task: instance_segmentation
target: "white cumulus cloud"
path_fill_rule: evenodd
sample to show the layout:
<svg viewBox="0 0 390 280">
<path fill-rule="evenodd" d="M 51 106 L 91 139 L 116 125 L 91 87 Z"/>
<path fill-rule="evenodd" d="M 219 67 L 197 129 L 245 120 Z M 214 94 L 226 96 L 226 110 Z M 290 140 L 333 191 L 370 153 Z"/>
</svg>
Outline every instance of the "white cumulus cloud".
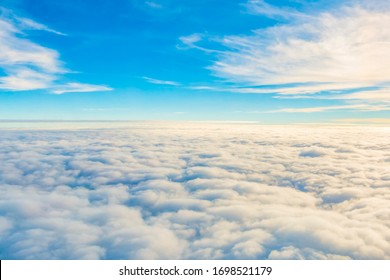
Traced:
<svg viewBox="0 0 390 280">
<path fill-rule="evenodd" d="M 384 127 L 298 127 L 262 126 L 254 124 L 162 123 L 145 123 L 139 122 L 116 127 L 89 129 L 41 129 L 1 130 L 0 146 L 0 258 L 5 259 L 337 259 L 390 259 L 390 210 L 389 129 Z"/>
</svg>

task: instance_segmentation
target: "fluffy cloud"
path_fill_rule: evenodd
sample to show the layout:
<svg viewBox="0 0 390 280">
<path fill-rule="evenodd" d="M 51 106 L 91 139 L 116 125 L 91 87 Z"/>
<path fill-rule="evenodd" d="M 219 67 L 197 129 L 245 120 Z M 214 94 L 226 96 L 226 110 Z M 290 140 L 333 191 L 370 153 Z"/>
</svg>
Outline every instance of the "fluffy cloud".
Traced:
<svg viewBox="0 0 390 280">
<path fill-rule="evenodd" d="M 250 124 L 199 124 L 133 123 L 123 128 L 31 130 L 1 130 L 0 143 L 0 258 L 5 259 L 256 259 L 390 259 L 390 212 L 388 206 L 390 198 L 389 139 L 390 129 L 381 127 L 277 127 Z"/>
</svg>

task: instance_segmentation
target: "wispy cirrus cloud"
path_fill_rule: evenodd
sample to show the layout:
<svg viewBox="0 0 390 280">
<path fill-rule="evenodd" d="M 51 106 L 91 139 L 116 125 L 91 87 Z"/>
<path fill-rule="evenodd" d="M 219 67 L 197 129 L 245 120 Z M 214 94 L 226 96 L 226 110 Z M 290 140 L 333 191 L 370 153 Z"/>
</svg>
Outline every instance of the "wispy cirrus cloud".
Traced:
<svg viewBox="0 0 390 280">
<path fill-rule="evenodd" d="M 366 84 L 352 83 L 339 84 L 335 85 L 332 83 L 325 83 L 321 84 L 309 83 L 287 84 L 282 84 L 254 86 L 247 85 L 243 86 L 238 85 L 237 83 L 228 85 L 222 83 L 218 85 L 206 85 L 190 86 L 191 89 L 198 90 L 229 91 L 227 92 L 246 93 L 269 94 L 277 94 L 276 98 L 310 98 L 316 93 L 326 92 L 339 93 L 348 90 L 354 89 L 359 90 L 365 88 Z"/>
<path fill-rule="evenodd" d="M 67 36 L 67 34 L 60 32 L 50 28 L 45 25 L 39 23 L 27 18 L 23 18 L 17 17 L 16 19 L 18 20 L 19 24 L 21 24 L 24 29 L 28 29 L 39 30 L 50 32 L 58 35 Z"/>
<path fill-rule="evenodd" d="M 326 10 L 317 10 L 311 13 L 303 13 L 290 7 L 275 7 L 262 0 L 250 0 L 245 5 L 248 12 L 278 19 L 284 19 L 282 23 L 269 27 L 255 30 L 249 35 L 230 35 L 208 39 L 219 43 L 225 48 L 218 51 L 215 59 L 208 68 L 213 75 L 227 82 L 226 86 L 205 85 L 202 90 L 220 90 L 243 93 L 271 94 L 275 97 L 292 98 L 301 97 L 324 99 L 323 95 L 331 94 L 342 102 L 353 99 L 376 104 L 381 103 L 381 108 L 389 109 L 387 100 L 390 99 L 386 84 L 390 83 L 390 73 L 387 68 L 390 63 L 390 55 L 388 51 L 390 44 L 390 32 L 387 27 L 390 23 L 390 7 L 378 1 L 348 1 Z M 194 37 L 184 37 L 187 46 L 203 50 L 197 44 L 199 37 Z M 355 106 L 358 111 L 360 106 L 345 104 L 339 106 Z"/>
<path fill-rule="evenodd" d="M 221 53 L 219 50 L 201 46 L 200 43 L 203 42 L 207 42 L 207 40 L 214 40 L 212 36 L 207 35 L 199 33 L 194 33 L 189 35 L 179 37 L 180 45 L 179 43 L 176 47 L 179 49 L 196 49 L 206 53 Z"/>
<path fill-rule="evenodd" d="M 0 77 L 0 89 L 7 90 L 17 91 L 22 90 L 28 90 L 45 89 L 55 80 L 55 76 L 51 73 L 47 73 L 43 72 L 35 71 L 31 69 L 22 67 L 18 67 L 11 70 L 5 72 L 9 75 L 4 77 Z"/>
<path fill-rule="evenodd" d="M 102 85 L 97 85 L 80 83 L 76 83 L 72 82 L 74 83 L 69 83 L 62 85 L 59 86 L 54 89 L 53 88 L 53 93 L 58 94 L 68 93 L 73 92 L 85 92 L 104 91 L 109 91 L 113 89 L 109 87 Z"/>
<path fill-rule="evenodd" d="M 149 83 L 153 84 L 164 85 L 176 86 L 180 86 L 180 83 L 174 81 L 162 80 L 152 78 L 144 76 L 145 77 L 141 77 Z"/>
<path fill-rule="evenodd" d="M 318 88 L 311 93 L 321 90 L 321 83 L 327 90 L 338 89 L 340 84 L 348 84 L 352 88 L 364 85 L 371 86 L 390 81 L 390 77 L 385 65 L 390 61 L 390 56 L 387 51 L 390 38 L 390 32 L 386 27 L 390 22 L 390 13 L 369 11 L 355 6 L 355 8 L 343 8 L 343 15 L 324 13 L 315 18 L 269 28 L 257 30 L 250 36 L 227 36 L 220 42 L 231 49 L 223 54 L 210 68 L 217 76 L 236 82 L 260 85 L 269 85 L 305 83 L 315 83 Z M 297 93 L 302 93 L 301 86 L 295 86 Z"/>
<path fill-rule="evenodd" d="M 66 73 L 70 72 L 64 65 L 60 58 L 60 54 L 55 50 L 45 47 L 26 38 L 26 31 L 31 30 L 38 30 L 53 33 L 57 35 L 66 35 L 30 19 L 18 17 L 5 8 L 0 8 L 0 68 L 4 73 L 0 78 L 0 90 L 11 91 L 46 90 L 53 93 L 60 94 L 68 92 L 103 91 L 112 89 L 106 86 L 84 84 L 75 82 L 65 83 L 60 81 Z"/>
<path fill-rule="evenodd" d="M 190 46 L 188 47 L 193 47 L 195 43 L 201 41 L 203 36 L 202 35 L 198 33 L 194 33 L 189 35 L 180 37 L 179 40 L 185 45 Z"/>
<path fill-rule="evenodd" d="M 161 4 L 151 1 L 146 1 L 145 4 L 151 8 L 156 9 L 161 9 L 163 6 Z"/>
<path fill-rule="evenodd" d="M 277 110 L 269 111 L 267 113 L 285 112 L 288 113 L 308 113 L 321 112 L 333 110 L 349 110 L 353 109 L 361 111 L 381 111 L 387 109 L 380 106 L 367 105 L 363 104 L 353 104 L 351 105 L 329 106 L 314 107 L 300 108 L 285 108 Z"/>
<path fill-rule="evenodd" d="M 390 104 L 390 88 L 388 87 L 382 87 L 384 88 L 380 88 L 372 90 L 364 90 L 352 93 L 347 94 L 330 96 L 329 99 L 334 99 L 355 100 L 363 100 L 375 102 L 375 101 Z"/>
<path fill-rule="evenodd" d="M 31 19 L 17 16 L 14 12 L 10 10 L 3 7 L 0 7 L 0 12 L 1 18 L 5 19 L 8 21 L 13 23 L 18 26 L 23 30 L 39 30 L 53 33 L 58 35 L 67 36 L 67 34 L 60 32 L 49 27 L 43 24 L 37 22 Z"/>
<path fill-rule="evenodd" d="M 288 19 L 296 17 L 307 17 L 308 15 L 297 11 L 297 10 L 290 8 L 283 8 L 274 6 L 267 3 L 266 1 L 262 0 L 251 0 L 244 4 L 244 5 L 249 13 L 256 14 L 260 14 L 268 17 L 275 18 L 284 18 Z"/>
</svg>

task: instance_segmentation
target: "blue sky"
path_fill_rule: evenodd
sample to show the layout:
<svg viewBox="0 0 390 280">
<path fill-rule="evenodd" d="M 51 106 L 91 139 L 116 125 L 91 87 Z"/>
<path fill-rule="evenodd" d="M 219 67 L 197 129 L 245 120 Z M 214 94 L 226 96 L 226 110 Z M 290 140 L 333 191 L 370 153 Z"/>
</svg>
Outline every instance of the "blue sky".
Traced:
<svg viewBox="0 0 390 280">
<path fill-rule="evenodd" d="M 341 1 L 302 0 L 274 1 L 249 0 L 245 1 L 111 0 L 62 1 L 40 0 L 6 0 L 1 2 L 0 27 L 0 119 L 29 120 L 205 120 L 259 121 L 266 123 L 330 123 L 360 122 L 388 123 L 390 106 L 390 55 L 388 51 L 390 42 L 390 2 L 377 0 Z"/>
</svg>

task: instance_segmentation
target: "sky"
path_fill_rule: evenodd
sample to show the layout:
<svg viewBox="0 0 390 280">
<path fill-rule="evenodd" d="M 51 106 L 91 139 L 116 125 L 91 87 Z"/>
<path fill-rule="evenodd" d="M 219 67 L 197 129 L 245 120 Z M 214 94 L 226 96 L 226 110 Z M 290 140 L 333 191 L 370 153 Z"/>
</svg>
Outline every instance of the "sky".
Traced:
<svg viewBox="0 0 390 280">
<path fill-rule="evenodd" d="M 390 52 L 390 0 L 329 1 L 315 0 L 287 0 L 279 1 L 245 0 L 239 1 L 205 0 L 189 1 L 167 0 L 144 1 L 138 0 L 87 0 L 83 1 L 17 0 L 1 0 L 0 5 L 0 120 L 173 120 L 256 121 L 267 124 L 292 123 L 353 123 L 388 124 L 390 117 Z"/>
</svg>

